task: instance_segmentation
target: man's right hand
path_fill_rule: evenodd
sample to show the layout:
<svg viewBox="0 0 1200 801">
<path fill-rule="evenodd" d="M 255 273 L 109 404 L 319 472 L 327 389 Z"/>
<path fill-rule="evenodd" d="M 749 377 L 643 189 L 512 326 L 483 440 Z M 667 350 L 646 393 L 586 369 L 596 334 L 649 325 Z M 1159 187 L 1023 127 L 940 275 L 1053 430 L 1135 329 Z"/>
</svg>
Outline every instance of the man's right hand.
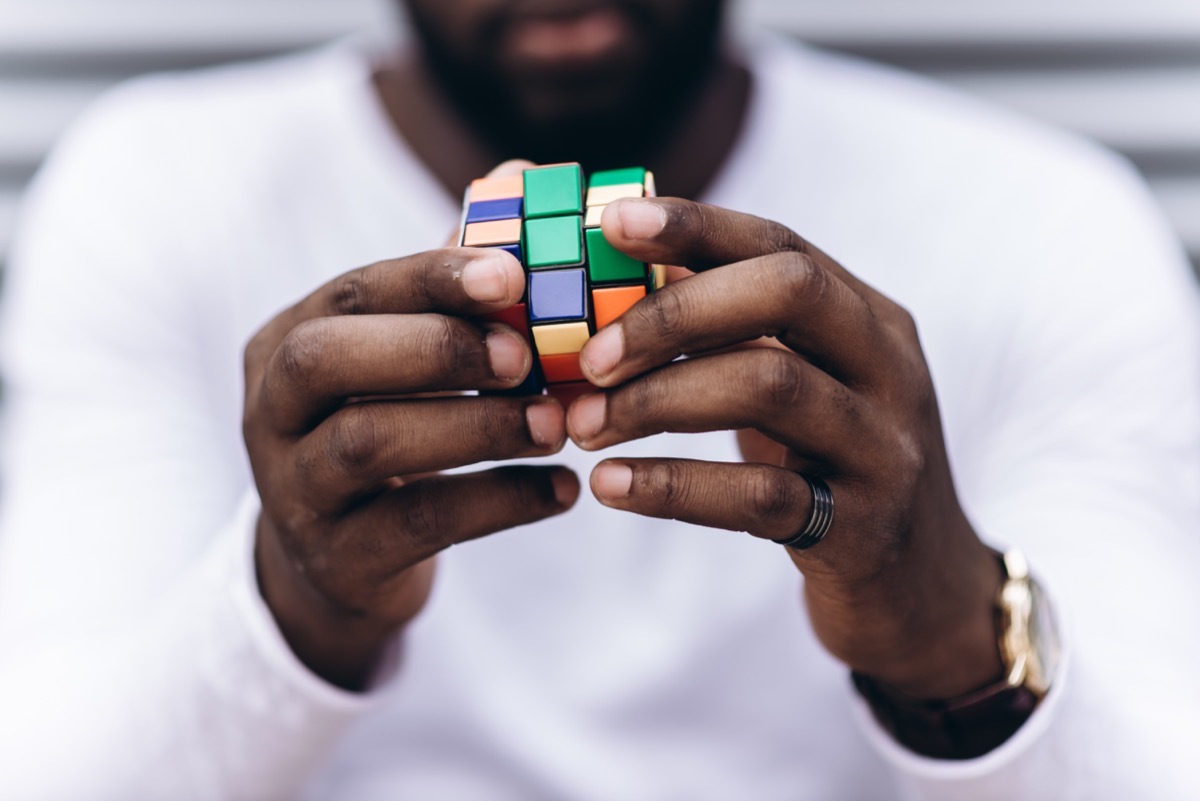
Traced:
<svg viewBox="0 0 1200 801">
<path fill-rule="evenodd" d="M 525 278 L 515 258 L 497 250 L 444 249 L 379 263 L 341 275 L 271 321 L 247 344 L 244 436 L 262 504 L 257 533 L 256 558 L 260 590 L 294 652 L 317 674 L 345 688 L 362 688 L 388 639 L 420 611 L 431 587 L 434 554 L 453 544 L 558 514 L 572 506 L 579 494 L 579 479 L 566 468 L 509 466 L 463 475 L 430 475 L 443 470 L 482 461 L 544 455 L 559 451 L 565 442 L 564 413 L 557 401 L 545 397 L 431 396 L 425 393 L 515 387 L 532 367 L 532 353 L 521 337 L 507 326 L 468 320 L 519 301 Z"/>
</svg>

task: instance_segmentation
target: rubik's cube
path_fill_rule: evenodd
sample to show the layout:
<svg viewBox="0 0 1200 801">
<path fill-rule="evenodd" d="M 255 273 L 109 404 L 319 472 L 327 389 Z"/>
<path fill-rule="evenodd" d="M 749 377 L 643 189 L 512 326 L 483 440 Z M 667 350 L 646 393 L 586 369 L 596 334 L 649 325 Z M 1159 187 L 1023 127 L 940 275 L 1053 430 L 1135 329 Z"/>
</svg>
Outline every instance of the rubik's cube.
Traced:
<svg viewBox="0 0 1200 801">
<path fill-rule="evenodd" d="M 488 317 L 510 325 L 528 339 L 536 359 L 528 379 L 513 392 L 533 395 L 552 385 L 563 390 L 585 380 L 579 366 L 579 352 L 592 335 L 662 284 L 663 268 L 645 264 L 617 251 L 607 242 L 600 228 L 600 217 L 607 204 L 621 198 L 655 196 L 654 175 L 640 167 L 592 173 L 586 183 L 579 163 L 541 166 L 524 170 L 522 174 L 475 180 L 465 194 L 460 246 L 499 248 L 514 254 L 526 271 L 526 288 L 521 303 Z"/>
</svg>

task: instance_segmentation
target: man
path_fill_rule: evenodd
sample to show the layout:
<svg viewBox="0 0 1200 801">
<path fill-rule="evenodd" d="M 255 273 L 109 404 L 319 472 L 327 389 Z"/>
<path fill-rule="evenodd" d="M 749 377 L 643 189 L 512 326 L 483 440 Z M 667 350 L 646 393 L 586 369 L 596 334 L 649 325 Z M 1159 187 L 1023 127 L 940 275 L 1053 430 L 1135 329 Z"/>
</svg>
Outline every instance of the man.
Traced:
<svg viewBox="0 0 1200 801">
<path fill-rule="evenodd" d="M 606 3 L 409 0 L 420 47 L 376 70 L 346 48 L 207 75 L 152 78 L 109 95 L 66 140 L 34 189 L 10 284 L 6 360 L 12 387 L 0 594 L 5 720 L 0 729 L 11 796 L 61 798 L 939 798 L 1184 797 L 1196 784 L 1182 755 L 1197 732 L 1196 645 L 1175 631 L 1199 607 L 1194 581 L 1200 389 L 1195 284 L 1135 178 L 1107 155 L 879 70 L 767 41 L 744 66 L 721 45 L 720 1 L 648 0 Z M 520 265 L 498 252 L 435 248 L 467 180 L 514 156 L 603 168 L 645 163 L 670 199 L 613 203 L 602 224 L 610 243 L 637 258 L 691 269 L 588 342 L 580 363 L 598 391 L 573 402 L 457 393 L 518 385 L 532 359 L 513 332 L 477 319 L 521 297 Z M 1030 587 L 1015 556 L 1003 563 L 993 549 L 1019 545 L 1056 600 L 1024 611 L 996 597 Z M 1063 659 L 1048 635 L 1013 643 L 1023 625 L 1052 624 L 1070 609 Z M 515 458 L 532 465 L 458 468 Z"/>
</svg>

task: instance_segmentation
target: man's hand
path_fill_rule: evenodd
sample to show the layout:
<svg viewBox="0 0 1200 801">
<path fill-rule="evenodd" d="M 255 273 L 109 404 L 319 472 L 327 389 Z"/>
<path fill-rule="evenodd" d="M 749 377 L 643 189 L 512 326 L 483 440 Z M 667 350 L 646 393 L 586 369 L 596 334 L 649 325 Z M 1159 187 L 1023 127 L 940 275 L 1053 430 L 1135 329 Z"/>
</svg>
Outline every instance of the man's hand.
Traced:
<svg viewBox="0 0 1200 801">
<path fill-rule="evenodd" d="M 520 299 L 525 279 L 518 261 L 495 250 L 445 249 L 375 264 L 340 276 L 271 321 L 246 346 L 244 435 L 262 505 L 255 556 L 262 592 L 292 648 L 317 674 L 348 688 L 362 687 L 387 639 L 417 614 L 428 596 L 435 554 L 449 545 L 558 514 L 576 502 L 580 483 L 570 470 L 548 467 L 506 467 L 452 477 L 430 473 L 486 460 L 545 455 L 558 451 L 565 441 L 563 409 L 550 398 L 431 396 L 429 392 L 516 387 L 531 368 L 532 354 L 520 335 L 503 325 L 474 323 L 466 319 L 512 305 Z"/>
<path fill-rule="evenodd" d="M 568 433 L 582 448 L 597 449 L 657 433 L 738 429 L 746 465 L 666 459 L 624 459 L 601 462 L 590 478 L 595 495 L 608 506 L 781 540 L 797 533 L 808 517 L 813 499 L 802 475 L 821 477 L 831 486 L 836 506 L 832 529 L 811 551 L 786 550 L 805 577 L 806 604 L 817 635 L 832 654 L 851 667 L 918 698 L 950 698 L 998 679 L 1001 673 L 991 609 L 1002 576 L 996 559 L 976 536 L 958 503 L 947 460 L 934 391 L 911 315 L 786 228 L 758 218 L 676 199 L 616 201 L 603 214 L 604 235 L 619 249 L 646 262 L 682 265 L 698 272 L 652 294 L 590 340 L 580 357 L 590 381 L 608 390 L 579 399 L 568 411 Z"/>
</svg>

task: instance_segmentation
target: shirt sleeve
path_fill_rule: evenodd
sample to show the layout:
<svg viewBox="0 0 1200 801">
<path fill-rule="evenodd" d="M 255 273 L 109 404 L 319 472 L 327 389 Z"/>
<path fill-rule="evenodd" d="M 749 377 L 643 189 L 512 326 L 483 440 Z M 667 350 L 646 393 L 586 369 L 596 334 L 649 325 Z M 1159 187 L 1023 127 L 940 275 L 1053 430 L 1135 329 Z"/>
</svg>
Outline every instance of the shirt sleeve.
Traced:
<svg viewBox="0 0 1200 801">
<path fill-rule="evenodd" d="M 291 797 L 343 729 L 384 693 L 349 694 L 320 682 L 293 657 L 257 591 L 252 552 L 258 503 L 237 438 L 238 421 L 213 409 L 237 406 L 214 397 L 213 372 L 189 297 L 189 233 L 177 207 L 182 202 L 155 167 L 164 120 L 140 113 L 142 88 L 133 87 L 101 101 L 66 139 L 37 180 L 25 209 L 6 284 L 3 350 L 6 385 L 3 510 L 0 529 L 0 797 L 27 799 L 265 799 Z"/>
<path fill-rule="evenodd" d="M 856 695 L 853 702 L 869 740 L 894 768 L 899 785 L 911 799 L 1191 799 L 1200 785 L 1193 748 L 1200 742 L 1200 687 L 1195 680 L 1200 644 L 1192 629 L 1200 614 L 1200 585 L 1194 577 L 1200 557 L 1200 307 L 1194 275 L 1137 175 L 1108 155 L 1094 152 L 1085 163 L 1058 171 L 1058 187 L 1047 181 L 1043 197 L 1028 197 L 1028 228 L 1010 237 L 1021 244 L 1008 263 L 1021 300 L 989 350 L 978 350 L 979 386 L 988 388 L 986 411 L 971 421 L 973 448 L 952 454 L 962 498 L 983 537 L 997 548 L 1021 546 L 1055 606 L 1066 655 L 1047 698 L 1012 739 L 980 758 L 958 762 L 928 759 L 903 749 L 879 726 Z"/>
</svg>

